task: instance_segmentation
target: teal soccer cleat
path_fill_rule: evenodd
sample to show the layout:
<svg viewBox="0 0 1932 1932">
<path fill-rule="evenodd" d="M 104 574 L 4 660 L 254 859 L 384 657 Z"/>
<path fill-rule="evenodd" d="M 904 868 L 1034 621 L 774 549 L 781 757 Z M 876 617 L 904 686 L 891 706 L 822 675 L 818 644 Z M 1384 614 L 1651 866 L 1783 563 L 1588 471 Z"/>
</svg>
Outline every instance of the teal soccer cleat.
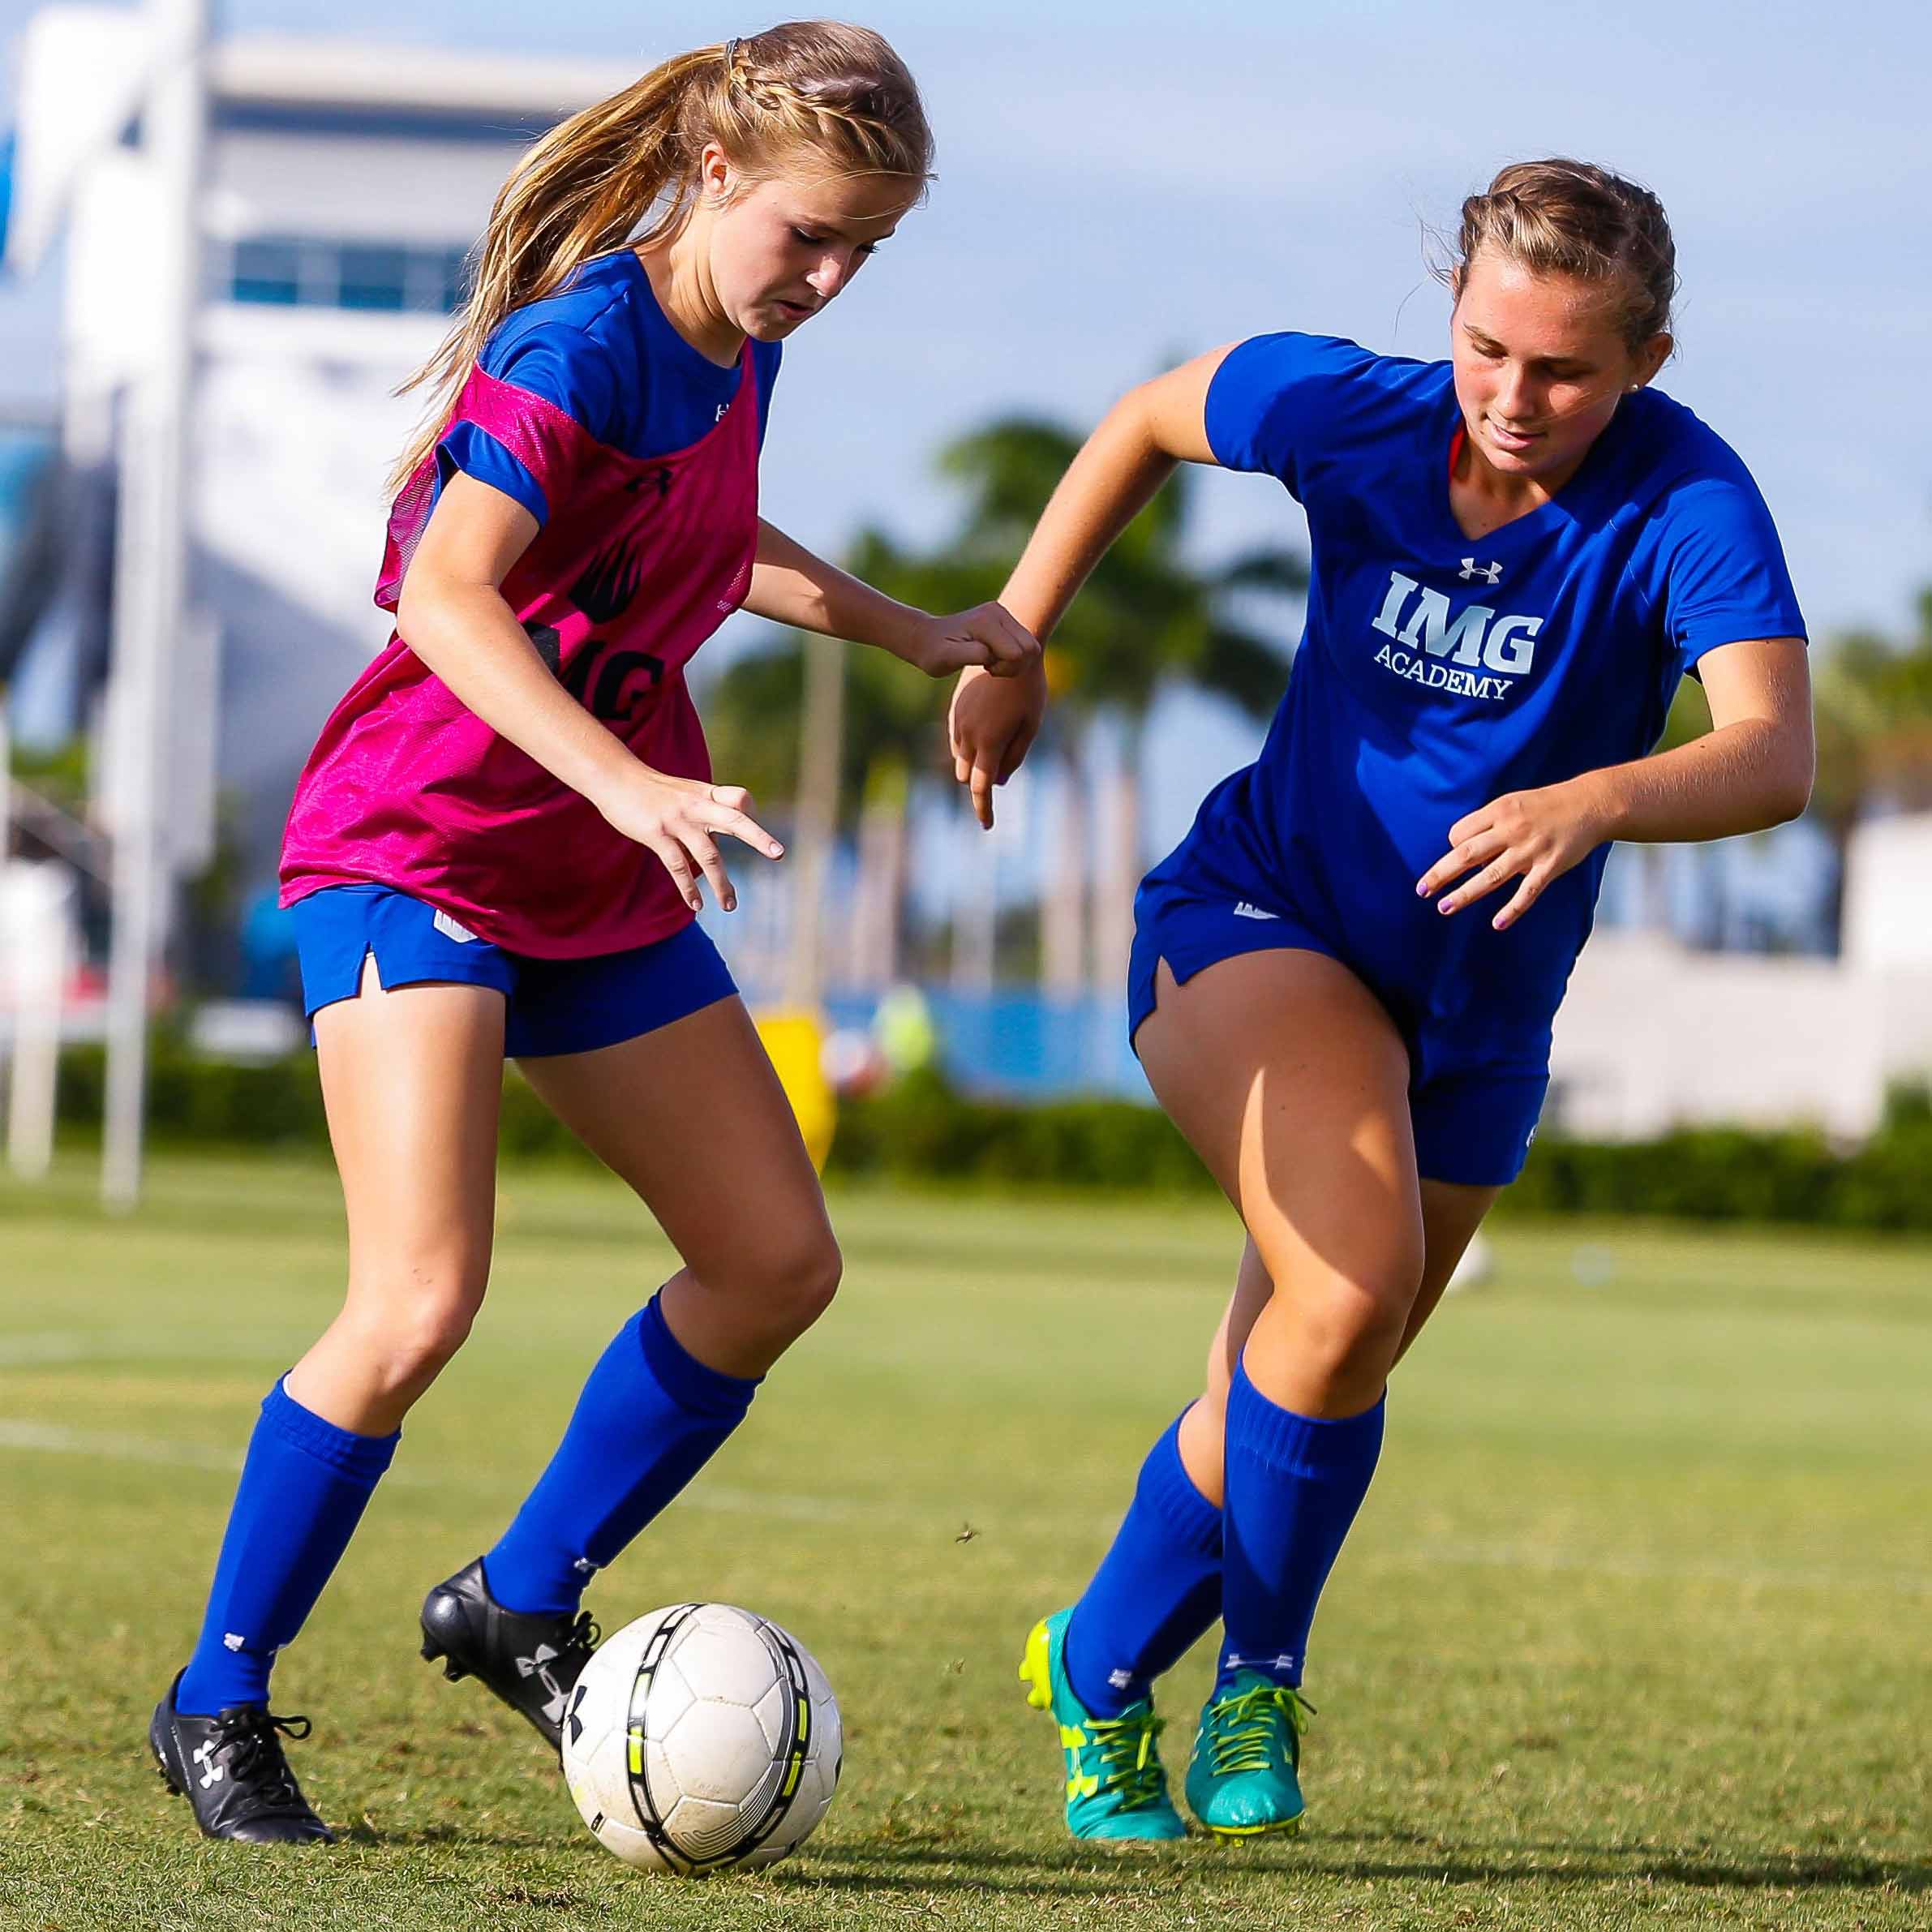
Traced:
<svg viewBox="0 0 1932 1932">
<path fill-rule="evenodd" d="M 1296 1689 L 1275 1682 L 1258 1672 L 1238 1671 L 1230 1685 L 1204 1705 L 1186 1780 L 1186 1797 L 1197 1819 L 1217 1837 L 1239 1838 L 1299 1831 L 1305 1807 L 1298 1779 L 1299 1741 L 1313 1710 Z"/>
<path fill-rule="evenodd" d="M 1122 1842 L 1174 1840 L 1186 1837 L 1186 1827 L 1171 1801 L 1157 1746 L 1161 1721 L 1155 1717 L 1150 1700 L 1142 1699 L 1112 1719 L 1093 1717 L 1077 1698 L 1064 1668 L 1064 1637 L 1072 1611 L 1067 1608 L 1041 1621 L 1030 1634 L 1019 1673 L 1032 1707 L 1050 1712 L 1058 1724 L 1066 1762 L 1066 1819 L 1069 1832 L 1077 1839 Z"/>
</svg>

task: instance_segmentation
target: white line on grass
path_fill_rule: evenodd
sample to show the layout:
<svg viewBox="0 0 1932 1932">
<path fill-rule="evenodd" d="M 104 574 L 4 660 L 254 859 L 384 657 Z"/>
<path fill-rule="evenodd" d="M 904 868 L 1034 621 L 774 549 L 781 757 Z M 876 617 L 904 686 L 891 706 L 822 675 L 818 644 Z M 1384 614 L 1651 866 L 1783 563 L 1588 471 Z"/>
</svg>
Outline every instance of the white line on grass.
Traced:
<svg viewBox="0 0 1932 1932">
<path fill-rule="evenodd" d="M 113 1329 L 40 1331 L 0 1337 L 0 1370 L 79 1363 L 144 1363 L 162 1359 L 251 1360 L 299 1352 L 306 1331 L 230 1329 L 210 1335 L 131 1327 Z"/>
<path fill-rule="evenodd" d="M 100 1353 L 99 1337 L 78 1331 L 22 1334 L 0 1339 L 0 1368 L 71 1363 L 88 1359 Z"/>
<path fill-rule="evenodd" d="M 241 1467 L 242 1454 L 234 1450 L 121 1432 L 90 1430 L 27 1419 L 0 1418 L 0 1450 L 65 1454 L 234 1473 Z M 684 1505 L 727 1513 L 753 1513 L 807 1522 L 904 1521 L 927 1522 L 927 1516 L 887 1510 L 855 1498 L 839 1498 L 732 1488 L 700 1481 L 680 1500 Z M 410 1488 L 496 1494 L 498 1486 L 470 1483 L 406 1467 L 393 1471 L 384 1482 Z"/>
<path fill-rule="evenodd" d="M 1780 1569 L 1741 1564 L 1677 1562 L 1610 1552 L 1583 1555 L 1547 1544 L 1438 1541 L 1396 1551 L 1362 1551 L 1357 1561 L 1372 1569 L 1412 1570 L 1457 1565 L 1596 1575 L 1624 1579 L 1717 1582 L 1736 1587 L 1844 1589 L 1847 1578 L 1839 1570 Z M 131 1433 L 84 1429 L 27 1419 L 0 1418 L 0 1449 L 85 1456 L 234 1473 L 242 1458 L 236 1451 Z M 929 1527 L 938 1512 L 904 1510 L 861 1499 L 734 1488 L 701 1480 L 680 1500 L 680 1506 L 722 1513 L 752 1514 L 809 1523 L 867 1523 Z M 386 1482 L 406 1488 L 496 1495 L 499 1488 L 406 1467 L 393 1472 Z M 1932 1597 L 1932 1572 L 1860 1572 L 1857 1583 L 1915 1597 Z M 1089 1533 L 1106 1534 L 1114 1526 L 1087 1523 Z M 1028 1526 L 1047 1527 L 1046 1518 L 1034 1512 Z"/>
<path fill-rule="evenodd" d="M 233 1471 L 239 1469 L 240 1458 L 231 1452 L 118 1432 L 80 1431 L 55 1424 L 6 1418 L 0 1420 L 0 1448 L 34 1452 L 88 1455 L 115 1459 Z"/>
<path fill-rule="evenodd" d="M 1626 1580 L 1707 1581 L 1745 1586 L 1790 1586 L 1843 1591 L 1848 1578 L 1841 1569 L 1777 1568 L 1745 1564 L 1681 1562 L 1615 1553 L 1585 1555 L 1552 1545 L 1522 1543 L 1433 1542 L 1402 1551 L 1364 1553 L 1360 1561 L 1368 1566 L 1390 1569 L 1432 1569 L 1452 1565 L 1596 1574 Z M 1858 1573 L 1854 1580 L 1859 1585 L 1893 1589 L 1908 1595 L 1932 1595 L 1932 1573 L 1894 1570 Z"/>
</svg>

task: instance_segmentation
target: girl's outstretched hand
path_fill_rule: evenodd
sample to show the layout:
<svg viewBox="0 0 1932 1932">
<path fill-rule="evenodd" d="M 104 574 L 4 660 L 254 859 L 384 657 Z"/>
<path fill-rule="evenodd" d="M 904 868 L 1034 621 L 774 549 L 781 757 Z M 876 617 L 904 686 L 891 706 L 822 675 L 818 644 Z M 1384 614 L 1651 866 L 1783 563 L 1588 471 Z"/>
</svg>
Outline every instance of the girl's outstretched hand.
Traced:
<svg viewBox="0 0 1932 1932">
<path fill-rule="evenodd" d="M 998 602 L 989 602 L 951 615 L 924 616 L 914 631 L 907 659 L 934 678 L 947 676 L 968 668 L 981 668 L 1002 679 L 1016 676 L 1040 663 L 1041 646 L 1037 638 Z"/>
<path fill-rule="evenodd" d="M 782 845 L 749 816 L 753 801 L 745 788 L 660 774 L 638 761 L 608 792 L 592 801 L 614 829 L 654 852 L 667 867 L 681 895 L 694 911 L 703 906 L 700 877 L 709 881 L 723 911 L 734 911 L 737 899 L 715 841 L 719 836 L 733 836 L 768 859 L 783 857 Z"/>
<path fill-rule="evenodd" d="M 1005 783 L 1019 767 L 1039 729 L 1045 710 L 1047 691 L 1043 672 L 1037 656 L 1020 676 L 1011 674 L 998 680 L 985 669 L 968 668 L 962 672 L 949 711 L 949 736 L 957 780 L 968 787 L 974 813 L 983 828 L 990 829 L 994 822 L 992 788 Z"/>
<path fill-rule="evenodd" d="M 1504 795 L 1457 822 L 1449 830 L 1450 850 L 1417 883 L 1418 895 L 1432 897 L 1458 878 L 1462 882 L 1436 903 L 1439 912 L 1449 915 L 1518 877 L 1522 882 L 1491 921 L 1496 930 L 1507 930 L 1534 904 L 1550 882 L 1574 867 L 1603 842 L 1607 832 L 1591 788 L 1583 780 L 1573 780 L 1544 788 Z"/>
</svg>

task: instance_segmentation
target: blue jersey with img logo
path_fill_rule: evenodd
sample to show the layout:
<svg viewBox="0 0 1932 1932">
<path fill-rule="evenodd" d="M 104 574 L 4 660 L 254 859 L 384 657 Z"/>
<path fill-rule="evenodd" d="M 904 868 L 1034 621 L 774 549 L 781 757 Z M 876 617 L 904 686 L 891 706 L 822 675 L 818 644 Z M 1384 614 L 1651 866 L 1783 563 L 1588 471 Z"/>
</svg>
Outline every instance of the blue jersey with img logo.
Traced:
<svg viewBox="0 0 1932 1932">
<path fill-rule="evenodd" d="M 1477 540 L 1463 535 L 1449 508 L 1451 448 L 1461 420 L 1449 366 L 1379 356 L 1345 341 L 1286 333 L 1251 339 L 1228 354 L 1209 386 L 1204 429 L 1219 463 L 1278 478 L 1307 511 L 1312 574 L 1303 638 L 1260 759 L 1211 792 L 1186 844 L 1153 876 L 1193 895 L 1230 891 L 1248 916 L 1296 919 L 1359 972 L 1415 1033 L 1453 1039 L 1462 1063 L 1538 1056 L 1593 915 L 1605 850 L 1554 882 L 1522 921 L 1500 934 L 1488 923 L 1513 886 L 1446 918 L 1415 895 L 1415 882 L 1447 852 L 1451 824 L 1504 792 L 1550 784 L 1643 755 L 1656 741 L 1679 678 L 1708 650 L 1743 639 L 1803 635 L 1803 624 L 1770 514 L 1741 459 L 1687 409 L 1653 389 L 1630 395 L 1555 500 Z"/>
</svg>

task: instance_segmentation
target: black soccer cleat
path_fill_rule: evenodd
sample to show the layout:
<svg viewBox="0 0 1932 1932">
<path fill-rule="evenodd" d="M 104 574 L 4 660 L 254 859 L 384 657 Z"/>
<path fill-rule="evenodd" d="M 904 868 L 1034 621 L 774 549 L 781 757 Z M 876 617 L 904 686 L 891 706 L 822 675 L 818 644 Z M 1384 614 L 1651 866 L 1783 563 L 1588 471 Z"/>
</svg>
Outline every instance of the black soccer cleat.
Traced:
<svg viewBox="0 0 1932 1932">
<path fill-rule="evenodd" d="M 424 1659 L 443 1659 L 446 1679 L 474 1678 L 535 1726 L 553 1750 L 560 1750 L 560 1728 L 569 1694 L 599 1642 L 599 1633 L 589 1614 L 520 1613 L 504 1608 L 491 1595 L 480 1556 L 428 1593 L 421 1612 Z"/>
<path fill-rule="evenodd" d="M 336 1843 L 335 1835 L 307 1803 L 285 1758 L 281 1737 L 307 1738 L 311 1728 L 307 1717 L 277 1715 L 259 1706 L 235 1707 L 213 1716 L 181 1713 L 175 1707 L 179 1675 L 152 1717 L 148 1737 L 161 1777 L 170 1791 L 188 1800 L 200 1831 L 210 1838 L 257 1844 Z"/>
</svg>

